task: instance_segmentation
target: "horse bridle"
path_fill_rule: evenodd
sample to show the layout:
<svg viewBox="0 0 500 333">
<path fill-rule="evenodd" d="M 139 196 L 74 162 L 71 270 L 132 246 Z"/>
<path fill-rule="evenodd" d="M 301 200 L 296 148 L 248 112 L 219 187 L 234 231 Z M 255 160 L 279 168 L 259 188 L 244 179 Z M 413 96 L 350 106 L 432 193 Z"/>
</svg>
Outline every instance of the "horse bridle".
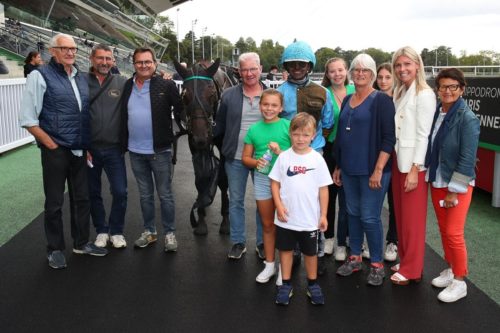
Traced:
<svg viewBox="0 0 500 333">
<path fill-rule="evenodd" d="M 205 119 L 210 126 L 210 136 L 212 133 L 212 128 L 216 125 L 213 119 L 213 115 L 215 110 L 212 110 L 212 112 L 207 112 L 204 104 L 202 103 L 198 94 L 197 85 L 197 81 L 200 80 L 212 81 L 216 89 L 217 96 L 217 100 L 220 100 L 220 95 L 219 88 L 216 82 L 212 77 L 199 75 L 193 75 L 184 79 L 184 82 L 188 81 L 193 80 L 194 85 L 193 90 L 194 98 L 198 103 L 203 112 L 203 115 L 193 116 L 195 115 L 190 115 L 189 118 L 192 119 L 200 118 Z M 188 128 L 188 131 L 190 131 L 190 120 L 187 124 Z"/>
</svg>

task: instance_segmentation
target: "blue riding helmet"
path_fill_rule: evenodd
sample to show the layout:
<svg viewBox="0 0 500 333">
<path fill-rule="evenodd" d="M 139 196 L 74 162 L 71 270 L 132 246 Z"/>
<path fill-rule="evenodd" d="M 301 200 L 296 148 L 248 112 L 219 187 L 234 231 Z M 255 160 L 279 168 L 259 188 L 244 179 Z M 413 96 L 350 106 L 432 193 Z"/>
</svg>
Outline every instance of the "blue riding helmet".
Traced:
<svg viewBox="0 0 500 333">
<path fill-rule="evenodd" d="M 315 67 L 316 62 L 316 58 L 310 46 L 306 43 L 301 41 L 297 41 L 287 46 L 283 53 L 281 60 L 282 65 L 287 62 L 294 61 L 311 62 L 311 69 Z"/>
</svg>

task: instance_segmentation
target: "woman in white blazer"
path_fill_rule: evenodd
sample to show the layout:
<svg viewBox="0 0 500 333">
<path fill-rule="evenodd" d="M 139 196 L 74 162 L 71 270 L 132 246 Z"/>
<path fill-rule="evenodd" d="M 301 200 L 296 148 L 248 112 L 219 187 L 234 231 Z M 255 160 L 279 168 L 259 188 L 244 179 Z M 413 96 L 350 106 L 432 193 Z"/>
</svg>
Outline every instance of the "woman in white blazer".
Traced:
<svg viewBox="0 0 500 333">
<path fill-rule="evenodd" d="M 434 92 L 426 83 L 424 69 L 422 60 L 418 53 L 410 47 L 404 47 L 395 52 L 392 63 L 395 80 L 394 100 L 396 111 L 395 117 L 396 141 L 392 174 L 393 175 L 392 186 L 398 238 L 398 252 L 400 259 L 400 263 L 392 268 L 395 272 L 391 277 L 392 283 L 400 285 L 407 285 L 411 281 L 420 282 L 423 270 L 425 243 L 425 232 L 427 211 L 428 193 L 424 166 L 429 134 L 432 126 L 433 116 L 436 106 L 436 98 Z"/>
</svg>

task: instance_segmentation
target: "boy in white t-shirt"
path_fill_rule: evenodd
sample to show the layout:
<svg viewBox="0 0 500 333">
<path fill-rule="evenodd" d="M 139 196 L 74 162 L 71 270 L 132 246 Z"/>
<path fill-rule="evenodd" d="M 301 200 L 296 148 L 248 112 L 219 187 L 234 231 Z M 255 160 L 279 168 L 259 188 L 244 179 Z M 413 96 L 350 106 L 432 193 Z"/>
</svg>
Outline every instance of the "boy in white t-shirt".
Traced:
<svg viewBox="0 0 500 333">
<path fill-rule="evenodd" d="M 276 304 L 287 305 L 293 293 L 291 282 L 291 276 L 293 257 L 293 250 L 298 242 L 304 258 L 308 283 L 307 292 L 312 304 L 324 304 L 324 297 L 320 287 L 317 282 L 317 255 L 319 231 L 326 231 L 327 225 L 328 185 L 332 184 L 332 179 L 325 162 L 322 156 L 309 146 L 315 135 L 316 127 L 315 119 L 307 113 L 299 113 L 290 123 L 290 132 L 292 147 L 279 155 L 269 176 L 272 180 L 271 189 L 276 208 L 275 224 L 276 228 L 276 246 L 280 253 L 282 284 L 279 288 L 276 298 Z"/>
</svg>

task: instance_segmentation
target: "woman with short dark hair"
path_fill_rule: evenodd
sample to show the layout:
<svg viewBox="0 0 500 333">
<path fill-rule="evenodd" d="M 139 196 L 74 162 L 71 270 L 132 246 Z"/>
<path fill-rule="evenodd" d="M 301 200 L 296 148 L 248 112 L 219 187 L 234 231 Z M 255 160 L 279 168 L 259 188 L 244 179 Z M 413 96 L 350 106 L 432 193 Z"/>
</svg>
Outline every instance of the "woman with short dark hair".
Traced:
<svg viewBox="0 0 500 333">
<path fill-rule="evenodd" d="M 466 83 L 463 73 L 455 68 L 442 69 L 436 78 L 436 88 L 440 101 L 435 113 L 431 132 L 430 132 L 425 162 L 427 168 L 426 181 L 430 183 L 432 201 L 437 218 L 444 252 L 444 258 L 450 268 L 443 270 L 440 275 L 432 280 L 432 285 L 439 288 L 446 288 L 437 295 L 439 300 L 445 302 L 455 302 L 467 295 L 467 287 L 463 277 L 468 274 L 467 261 L 467 254 L 464 236 L 464 228 L 474 186 L 476 157 L 480 131 L 480 122 L 462 97 Z"/>
</svg>

